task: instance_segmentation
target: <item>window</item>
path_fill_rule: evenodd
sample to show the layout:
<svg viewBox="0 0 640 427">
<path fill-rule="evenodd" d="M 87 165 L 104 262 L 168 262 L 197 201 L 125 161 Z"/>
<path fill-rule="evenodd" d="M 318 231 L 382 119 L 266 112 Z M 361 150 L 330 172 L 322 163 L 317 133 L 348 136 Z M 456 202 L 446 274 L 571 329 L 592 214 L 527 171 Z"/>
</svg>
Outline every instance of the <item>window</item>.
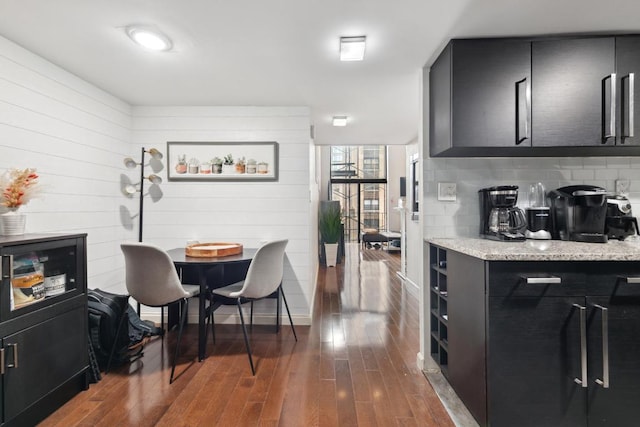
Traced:
<svg viewBox="0 0 640 427">
<path fill-rule="evenodd" d="M 364 228 L 371 228 L 382 231 L 387 229 L 387 202 L 386 198 L 387 148 L 383 146 L 333 146 L 331 150 L 331 199 L 340 201 L 342 209 L 345 214 L 345 240 L 350 241 L 360 241 L 361 233 Z"/>
</svg>

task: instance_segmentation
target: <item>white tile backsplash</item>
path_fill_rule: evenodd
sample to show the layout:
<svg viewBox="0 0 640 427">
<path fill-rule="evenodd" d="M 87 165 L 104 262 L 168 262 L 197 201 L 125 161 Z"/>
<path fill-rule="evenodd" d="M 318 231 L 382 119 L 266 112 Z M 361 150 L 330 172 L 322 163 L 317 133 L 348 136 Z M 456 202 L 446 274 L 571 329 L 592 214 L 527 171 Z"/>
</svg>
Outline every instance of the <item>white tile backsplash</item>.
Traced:
<svg viewBox="0 0 640 427">
<path fill-rule="evenodd" d="M 477 191 L 481 188 L 499 185 L 518 185 L 520 189 L 518 205 L 523 208 L 527 206 L 527 196 L 529 184 L 542 181 L 547 191 L 569 185 L 580 184 L 598 185 L 614 192 L 616 179 L 629 179 L 631 184 L 629 197 L 636 213 L 640 216 L 640 158 L 596 157 L 563 157 L 561 158 L 498 158 L 446 159 L 430 158 L 424 160 L 424 202 L 420 212 L 424 219 L 424 237 L 473 237 L 478 235 L 479 204 Z M 456 203 L 437 201 L 437 183 L 442 181 L 457 183 L 458 194 Z"/>
</svg>

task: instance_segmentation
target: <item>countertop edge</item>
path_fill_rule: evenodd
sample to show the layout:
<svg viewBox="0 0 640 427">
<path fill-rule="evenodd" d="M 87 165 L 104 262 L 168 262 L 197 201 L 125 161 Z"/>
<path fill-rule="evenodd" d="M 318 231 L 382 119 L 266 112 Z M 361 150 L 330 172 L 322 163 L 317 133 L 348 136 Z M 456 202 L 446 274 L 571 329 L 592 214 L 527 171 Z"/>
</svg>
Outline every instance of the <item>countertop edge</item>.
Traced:
<svg viewBox="0 0 640 427">
<path fill-rule="evenodd" d="M 477 258 L 488 261 L 640 261 L 640 242 L 611 241 L 607 243 L 588 243 L 554 240 L 529 240 L 522 242 L 503 242 L 477 238 L 462 237 L 460 238 L 424 238 L 425 242 Z"/>
</svg>

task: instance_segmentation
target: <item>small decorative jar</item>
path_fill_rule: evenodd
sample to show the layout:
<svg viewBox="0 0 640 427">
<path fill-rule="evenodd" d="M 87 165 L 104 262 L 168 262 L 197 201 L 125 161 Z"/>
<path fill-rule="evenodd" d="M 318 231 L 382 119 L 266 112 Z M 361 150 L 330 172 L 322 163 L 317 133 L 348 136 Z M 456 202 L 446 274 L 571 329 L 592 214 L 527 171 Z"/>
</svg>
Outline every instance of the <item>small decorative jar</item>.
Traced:
<svg viewBox="0 0 640 427">
<path fill-rule="evenodd" d="M 250 159 L 247 161 L 246 168 L 246 173 L 249 174 L 255 174 L 257 171 L 257 164 L 256 160 L 252 159 Z"/>
<path fill-rule="evenodd" d="M 184 174 L 187 172 L 188 166 L 186 160 L 186 155 L 182 154 L 184 155 L 178 155 L 178 162 L 175 167 L 176 173 L 180 174 Z"/>
<path fill-rule="evenodd" d="M 193 158 L 189 160 L 188 171 L 190 174 L 198 174 L 200 164 L 198 160 L 194 158 Z"/>
<path fill-rule="evenodd" d="M 261 162 L 257 164 L 257 173 L 262 174 L 267 174 L 268 172 L 268 163 L 264 162 Z"/>
<path fill-rule="evenodd" d="M 211 165 L 209 162 L 203 162 L 200 166 L 200 174 L 211 174 L 212 170 Z"/>
</svg>

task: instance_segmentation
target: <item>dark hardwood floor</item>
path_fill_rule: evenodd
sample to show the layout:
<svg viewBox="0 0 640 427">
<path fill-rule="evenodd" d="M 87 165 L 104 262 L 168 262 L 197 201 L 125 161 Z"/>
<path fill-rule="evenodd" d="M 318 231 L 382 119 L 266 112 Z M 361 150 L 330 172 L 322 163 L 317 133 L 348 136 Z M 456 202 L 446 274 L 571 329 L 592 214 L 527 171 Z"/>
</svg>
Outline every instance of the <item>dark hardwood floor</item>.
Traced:
<svg viewBox="0 0 640 427">
<path fill-rule="evenodd" d="M 346 260 L 335 268 L 320 268 L 312 325 L 296 327 L 299 340 L 295 341 L 288 325 L 276 336 L 271 326 L 255 326 L 251 337 L 257 373 L 252 377 L 240 328 L 236 325 L 217 325 L 216 344 L 208 343 L 208 358 L 200 363 L 196 361 L 197 345 L 196 325 L 189 325 L 183 341 L 183 354 L 176 369 L 177 379 L 169 386 L 170 363 L 177 333 L 171 332 L 163 340 L 156 339 L 147 345 L 142 359 L 127 366 L 117 368 L 74 398 L 43 422 L 42 426 L 383 426 L 454 426 L 432 388 L 416 365 L 416 355 L 419 349 L 418 300 L 404 289 L 395 272 L 399 270 L 400 254 L 371 249 L 361 251 L 358 244 L 348 244 Z"/>
</svg>

